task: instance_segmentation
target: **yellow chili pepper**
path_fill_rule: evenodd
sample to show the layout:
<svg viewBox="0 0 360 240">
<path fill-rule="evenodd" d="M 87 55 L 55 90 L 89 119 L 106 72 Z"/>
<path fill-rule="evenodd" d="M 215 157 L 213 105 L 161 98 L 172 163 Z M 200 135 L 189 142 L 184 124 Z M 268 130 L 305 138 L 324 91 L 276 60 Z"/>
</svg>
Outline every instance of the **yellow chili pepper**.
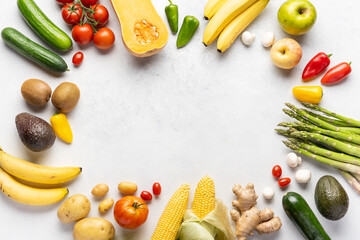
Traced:
<svg viewBox="0 0 360 240">
<path fill-rule="evenodd" d="M 54 131 L 59 138 L 68 143 L 71 143 L 73 139 L 73 136 L 71 128 L 69 123 L 67 119 L 65 114 L 61 113 L 53 115 L 50 119 L 50 122 Z"/>
<path fill-rule="evenodd" d="M 299 87 L 294 87 L 292 91 L 294 96 L 300 101 L 309 103 L 318 104 L 321 100 L 323 95 L 323 91 L 321 87 L 319 86 L 297 86 Z"/>
</svg>

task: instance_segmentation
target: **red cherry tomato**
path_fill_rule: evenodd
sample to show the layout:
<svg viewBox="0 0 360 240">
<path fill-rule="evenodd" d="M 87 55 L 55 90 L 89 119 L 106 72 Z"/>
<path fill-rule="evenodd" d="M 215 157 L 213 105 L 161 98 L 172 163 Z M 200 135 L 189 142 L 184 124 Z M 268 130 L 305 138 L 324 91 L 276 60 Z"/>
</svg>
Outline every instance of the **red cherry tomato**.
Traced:
<svg viewBox="0 0 360 240">
<path fill-rule="evenodd" d="M 68 3 L 71 3 L 75 0 L 56 0 L 57 3 L 61 5 L 64 5 Z"/>
<path fill-rule="evenodd" d="M 143 191 L 140 195 L 142 199 L 148 201 L 152 200 L 152 194 L 151 193 L 147 191 Z"/>
<path fill-rule="evenodd" d="M 62 17 L 65 22 L 70 25 L 74 25 L 80 23 L 83 12 L 83 11 L 80 5 L 78 4 L 74 5 L 73 3 L 69 3 L 62 8 Z"/>
<path fill-rule="evenodd" d="M 102 49 L 107 49 L 111 48 L 114 43 L 115 39 L 115 35 L 114 34 L 110 29 L 106 28 L 102 28 L 95 34 L 94 39 L 94 43 L 97 48 Z"/>
<path fill-rule="evenodd" d="M 83 45 L 87 44 L 91 42 L 94 36 L 94 33 L 92 28 L 90 24 L 85 24 L 83 25 L 75 25 L 72 30 L 72 36 L 73 38 L 78 44 Z"/>
<path fill-rule="evenodd" d="M 90 6 L 95 4 L 99 1 L 97 0 L 81 0 L 81 3 L 86 7 L 90 7 Z"/>
<path fill-rule="evenodd" d="M 284 187 L 290 184 L 291 180 L 290 178 L 282 178 L 278 180 L 278 184 L 280 187 Z"/>
<path fill-rule="evenodd" d="M 73 56 L 72 61 L 75 66 L 78 66 L 82 63 L 84 56 L 82 52 L 78 52 Z"/>
<path fill-rule="evenodd" d="M 96 5 L 92 5 L 91 8 L 93 11 L 92 13 L 88 13 L 88 16 L 93 18 L 98 24 L 95 26 L 100 27 L 105 26 L 107 23 L 109 18 L 109 14 L 107 9 L 103 5 L 97 4 Z"/>
<path fill-rule="evenodd" d="M 147 206 L 143 199 L 139 198 L 135 196 L 127 196 L 117 201 L 114 207 L 114 217 L 117 223 L 122 227 L 128 229 L 134 229 L 138 227 L 144 223 L 147 219 L 148 213 L 149 211 Z"/>
<path fill-rule="evenodd" d="M 275 178 L 279 178 L 280 177 L 282 173 L 282 169 L 279 165 L 275 165 L 272 170 L 272 174 Z"/>
<path fill-rule="evenodd" d="M 157 183 L 154 183 L 152 188 L 153 192 L 153 194 L 157 196 L 160 195 L 161 191 L 161 187 L 160 183 L 156 182 Z"/>
</svg>

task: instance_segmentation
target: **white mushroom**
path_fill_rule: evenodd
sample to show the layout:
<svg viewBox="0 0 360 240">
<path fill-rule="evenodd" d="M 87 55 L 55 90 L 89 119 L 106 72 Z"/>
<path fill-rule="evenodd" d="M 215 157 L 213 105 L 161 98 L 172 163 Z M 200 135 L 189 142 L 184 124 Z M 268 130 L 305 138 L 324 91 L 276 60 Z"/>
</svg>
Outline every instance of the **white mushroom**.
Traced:
<svg viewBox="0 0 360 240">
<path fill-rule="evenodd" d="M 262 37 L 262 45 L 265 47 L 269 47 L 273 45 L 275 41 L 275 34 L 272 32 L 266 32 Z"/>
<path fill-rule="evenodd" d="M 298 164 L 298 157 L 295 153 L 291 152 L 292 153 L 287 154 L 286 159 L 286 161 L 289 167 L 296 167 Z"/>
<path fill-rule="evenodd" d="M 307 183 L 309 182 L 311 178 L 311 174 L 310 170 L 306 169 L 302 169 L 298 170 L 295 174 L 295 180 L 299 183 Z"/>
<path fill-rule="evenodd" d="M 243 33 L 241 37 L 241 39 L 244 45 L 251 45 L 254 41 L 256 36 L 255 34 L 248 31 L 247 31 L 243 32 Z"/>
<path fill-rule="evenodd" d="M 264 198 L 269 200 L 273 198 L 275 193 L 273 192 L 275 191 L 271 188 L 270 187 L 266 187 L 265 189 L 264 187 L 262 194 Z"/>
</svg>

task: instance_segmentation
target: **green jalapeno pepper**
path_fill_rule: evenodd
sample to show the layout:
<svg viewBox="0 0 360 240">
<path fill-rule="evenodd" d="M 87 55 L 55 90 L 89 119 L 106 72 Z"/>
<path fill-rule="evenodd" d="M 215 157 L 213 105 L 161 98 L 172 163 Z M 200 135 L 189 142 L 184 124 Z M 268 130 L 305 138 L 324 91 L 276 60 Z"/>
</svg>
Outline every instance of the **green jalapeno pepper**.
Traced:
<svg viewBox="0 0 360 240">
<path fill-rule="evenodd" d="M 177 48 L 180 48 L 184 46 L 190 41 L 197 29 L 199 25 L 199 23 L 198 19 L 193 16 L 186 16 L 183 21 L 183 23 L 179 32 L 177 40 Z"/>
<path fill-rule="evenodd" d="M 168 21 L 170 28 L 174 35 L 175 34 L 176 34 L 178 30 L 178 6 L 174 4 L 173 4 L 171 0 L 169 0 L 170 4 L 171 5 L 166 6 L 165 11 Z"/>
</svg>

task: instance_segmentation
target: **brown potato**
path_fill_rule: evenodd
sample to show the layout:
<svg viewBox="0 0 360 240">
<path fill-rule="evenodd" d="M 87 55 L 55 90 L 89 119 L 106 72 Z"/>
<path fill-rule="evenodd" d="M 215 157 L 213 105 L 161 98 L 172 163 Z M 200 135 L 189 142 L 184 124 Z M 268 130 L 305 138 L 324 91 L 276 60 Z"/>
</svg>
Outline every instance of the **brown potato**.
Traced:
<svg viewBox="0 0 360 240">
<path fill-rule="evenodd" d="M 111 198 L 110 198 L 103 200 L 99 205 L 98 209 L 100 213 L 105 213 L 113 206 L 114 202 L 115 201 Z"/>
<path fill-rule="evenodd" d="M 128 195 L 134 194 L 137 190 L 137 185 L 135 183 L 129 182 L 122 182 L 118 184 L 118 189 L 120 192 L 120 193 Z"/>
<path fill-rule="evenodd" d="M 77 194 L 70 197 L 60 206 L 58 210 L 57 215 L 61 222 L 66 223 L 71 223 L 79 220 L 85 217 L 89 214 L 91 207 L 90 202 L 87 197 L 81 194 Z"/>
<path fill-rule="evenodd" d="M 26 102 L 33 105 L 40 106 L 45 105 L 49 100 L 51 96 L 52 91 L 49 85 L 45 82 L 41 80 L 37 79 L 28 79 L 22 84 L 21 89 L 21 93 Z"/>
<path fill-rule="evenodd" d="M 79 88 L 75 84 L 68 82 L 63 82 L 55 89 L 51 100 L 53 105 L 57 108 L 61 110 L 63 112 L 69 112 L 73 110 L 77 104 L 80 98 L 80 92 Z"/>
<path fill-rule="evenodd" d="M 113 227 L 112 223 L 104 219 L 95 217 L 89 217 L 91 218 L 86 218 L 81 220 L 75 224 L 73 231 L 73 236 L 74 240 L 110 240 L 114 238 L 115 232 L 114 225 Z"/>
<path fill-rule="evenodd" d="M 101 183 L 102 184 L 97 184 L 92 190 L 92 195 L 100 197 L 105 195 L 109 190 L 109 188 L 107 184 Z"/>
</svg>

